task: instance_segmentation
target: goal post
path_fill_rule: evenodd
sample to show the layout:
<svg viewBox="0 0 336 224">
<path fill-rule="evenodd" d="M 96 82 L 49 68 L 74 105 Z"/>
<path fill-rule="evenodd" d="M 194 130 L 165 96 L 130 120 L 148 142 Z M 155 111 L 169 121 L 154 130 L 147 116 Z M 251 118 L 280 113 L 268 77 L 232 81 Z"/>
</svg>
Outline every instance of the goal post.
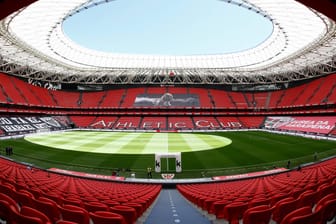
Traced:
<svg viewBox="0 0 336 224">
<path fill-rule="evenodd" d="M 161 164 L 161 159 L 164 158 L 175 158 L 175 168 L 176 172 L 182 172 L 182 165 L 181 156 L 181 152 L 178 152 L 174 153 L 155 153 L 155 172 L 161 173 L 161 168 L 163 164 Z"/>
</svg>

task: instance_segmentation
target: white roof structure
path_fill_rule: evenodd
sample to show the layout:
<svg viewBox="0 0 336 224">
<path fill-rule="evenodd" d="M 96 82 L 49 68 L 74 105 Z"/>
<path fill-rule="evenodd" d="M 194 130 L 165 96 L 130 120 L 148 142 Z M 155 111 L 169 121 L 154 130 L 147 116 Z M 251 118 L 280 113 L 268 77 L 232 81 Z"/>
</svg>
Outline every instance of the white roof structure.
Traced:
<svg viewBox="0 0 336 224">
<path fill-rule="evenodd" d="M 279 82 L 294 79 L 310 78 L 314 70 L 319 67 L 318 76 L 335 68 L 336 42 L 336 30 L 334 22 L 323 15 L 293 0 L 220 0 L 225 4 L 234 4 L 245 9 L 250 10 L 272 21 L 273 25 L 273 32 L 264 42 L 254 48 L 235 53 L 211 55 L 196 55 L 176 56 L 117 54 L 96 51 L 77 45 L 63 33 L 62 24 L 67 17 L 84 10 L 113 0 L 57 0 L 39 0 L 22 10 L 13 14 L 2 21 L 0 29 L 0 55 L 3 62 L 17 65 L 13 71 L 13 66 L 7 72 L 13 72 L 25 69 L 20 75 L 32 78 L 54 81 L 94 83 L 125 83 L 137 80 L 141 83 L 149 83 L 155 79 L 147 77 L 161 75 L 173 71 L 175 75 L 181 75 L 181 82 L 192 84 L 195 80 L 191 77 L 197 76 L 201 83 L 210 83 L 215 80 L 220 83 L 228 83 L 232 82 L 247 83 Z M 284 74 L 292 74 L 288 77 L 284 79 Z"/>
</svg>

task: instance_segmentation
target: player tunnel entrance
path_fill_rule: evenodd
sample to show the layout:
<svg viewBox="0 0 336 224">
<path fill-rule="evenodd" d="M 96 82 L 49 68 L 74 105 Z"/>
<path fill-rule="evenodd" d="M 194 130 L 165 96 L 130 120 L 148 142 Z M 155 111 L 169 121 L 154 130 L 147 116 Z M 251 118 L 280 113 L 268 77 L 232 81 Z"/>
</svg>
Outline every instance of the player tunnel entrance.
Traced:
<svg viewBox="0 0 336 224">
<path fill-rule="evenodd" d="M 165 171 L 163 172 L 170 172 L 174 171 L 175 172 L 182 172 L 182 166 L 181 157 L 181 153 L 179 152 L 175 153 L 156 153 L 155 156 L 155 172 L 159 172 L 158 173 Z M 174 169 L 176 170 L 171 170 Z"/>
</svg>

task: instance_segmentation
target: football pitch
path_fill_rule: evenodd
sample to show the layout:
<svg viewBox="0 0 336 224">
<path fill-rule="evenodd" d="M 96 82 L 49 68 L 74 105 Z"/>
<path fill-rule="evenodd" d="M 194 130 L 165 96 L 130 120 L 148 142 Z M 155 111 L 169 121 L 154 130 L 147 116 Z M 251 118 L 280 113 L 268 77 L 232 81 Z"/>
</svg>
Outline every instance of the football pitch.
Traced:
<svg viewBox="0 0 336 224">
<path fill-rule="evenodd" d="M 318 160 L 324 158 L 336 155 L 336 146 L 335 141 L 309 139 L 297 136 L 282 135 L 260 131 L 246 131 L 199 133 L 160 133 L 89 131 L 69 131 L 54 133 L 33 135 L 25 138 L 4 140 L 0 142 L 2 148 L 8 145 L 13 146 L 14 154 L 11 158 L 18 161 L 29 163 L 35 166 L 47 169 L 53 167 L 62 169 L 101 174 L 110 175 L 112 170 L 121 170 L 120 175 L 126 176 L 130 175 L 129 171 L 136 172 L 136 177 L 146 177 L 146 167 L 155 167 L 155 152 L 181 152 L 182 158 L 182 173 L 176 174 L 176 178 L 198 178 L 204 176 L 224 175 L 242 173 L 271 169 L 275 167 L 286 167 L 287 161 L 291 161 L 292 167 L 301 164 L 314 161 L 314 155 L 318 154 Z M 162 172 L 174 172 L 174 160 L 168 163 L 173 162 Z M 160 174 L 155 173 L 154 178 L 160 178 Z"/>
<path fill-rule="evenodd" d="M 221 136 L 201 134 L 183 133 L 160 133 L 138 132 L 131 132 L 85 131 L 72 131 L 70 132 L 53 133 L 46 135 L 36 135 L 24 138 L 28 141 L 37 144 L 60 149 L 97 153 L 130 154 L 150 154 L 176 152 L 188 152 L 206 150 L 223 147 L 232 143 L 231 139 Z"/>
</svg>

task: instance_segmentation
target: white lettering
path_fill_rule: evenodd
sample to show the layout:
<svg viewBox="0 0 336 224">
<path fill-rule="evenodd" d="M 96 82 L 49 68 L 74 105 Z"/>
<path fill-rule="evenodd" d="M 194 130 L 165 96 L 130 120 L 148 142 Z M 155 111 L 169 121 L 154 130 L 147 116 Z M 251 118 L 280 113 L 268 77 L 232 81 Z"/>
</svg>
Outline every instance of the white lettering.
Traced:
<svg viewBox="0 0 336 224">
<path fill-rule="evenodd" d="M 29 121 L 31 123 L 40 123 L 41 122 L 38 118 L 34 117 L 25 117 L 25 119 Z"/>
<path fill-rule="evenodd" d="M 199 127 L 210 127 L 209 121 L 203 120 L 197 120 L 195 123 L 196 126 Z"/>
<path fill-rule="evenodd" d="M 126 128 L 128 124 L 128 122 L 122 123 L 123 122 L 118 122 L 115 127 L 117 128 L 121 127 Z"/>
<path fill-rule="evenodd" d="M 41 124 L 34 124 L 32 125 L 38 129 L 45 129 L 51 127 L 49 125 L 44 123 L 39 123 Z"/>
<path fill-rule="evenodd" d="M 152 125 L 153 122 L 144 122 L 143 124 L 143 128 L 153 128 Z"/>
<path fill-rule="evenodd" d="M 112 128 L 114 123 L 116 122 L 114 121 L 109 121 L 107 125 L 108 128 Z"/>
<path fill-rule="evenodd" d="M 2 130 L 3 129 L 7 132 L 11 132 L 26 131 L 35 130 L 35 128 L 30 125 L 4 125 L 6 126 L 2 126 Z"/>
<path fill-rule="evenodd" d="M 106 127 L 106 125 L 104 120 L 101 120 L 95 123 L 90 125 L 90 126 L 94 127 L 99 126 Z"/>
<path fill-rule="evenodd" d="M 11 120 L 15 121 L 17 124 L 27 124 L 28 122 L 23 119 L 24 118 L 16 117 L 11 117 Z"/>
<path fill-rule="evenodd" d="M 175 128 L 186 128 L 186 123 L 184 122 L 177 122 L 174 124 Z"/>
<path fill-rule="evenodd" d="M 0 117 L 0 124 L 12 124 L 12 123 L 9 119 L 2 117 Z"/>
</svg>

